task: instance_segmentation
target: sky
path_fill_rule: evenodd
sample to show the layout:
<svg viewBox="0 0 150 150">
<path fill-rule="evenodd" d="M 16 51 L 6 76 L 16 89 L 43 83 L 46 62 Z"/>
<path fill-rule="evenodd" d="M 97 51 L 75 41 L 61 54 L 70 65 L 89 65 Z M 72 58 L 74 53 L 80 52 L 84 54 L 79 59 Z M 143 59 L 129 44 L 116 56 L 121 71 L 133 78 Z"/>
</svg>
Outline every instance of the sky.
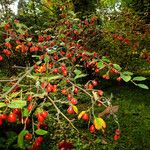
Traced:
<svg viewBox="0 0 150 150">
<path fill-rule="evenodd" d="M 10 7 L 12 11 L 16 14 L 17 14 L 17 12 L 18 0 L 17 1 L 13 3 Z"/>
</svg>

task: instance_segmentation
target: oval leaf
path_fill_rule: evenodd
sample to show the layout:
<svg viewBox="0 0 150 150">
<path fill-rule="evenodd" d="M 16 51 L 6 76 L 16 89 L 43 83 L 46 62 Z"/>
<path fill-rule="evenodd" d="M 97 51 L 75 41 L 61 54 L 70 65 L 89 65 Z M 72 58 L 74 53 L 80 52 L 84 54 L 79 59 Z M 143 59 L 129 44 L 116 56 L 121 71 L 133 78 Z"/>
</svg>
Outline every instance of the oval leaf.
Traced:
<svg viewBox="0 0 150 150">
<path fill-rule="evenodd" d="M 138 81 L 142 81 L 146 80 L 146 78 L 141 76 L 137 77 L 135 77 L 131 80 Z"/>
<path fill-rule="evenodd" d="M 24 136 L 29 132 L 27 130 L 23 130 L 19 133 L 18 137 L 18 141 L 16 142 L 18 142 L 18 146 L 22 149 L 24 148 Z"/>
<path fill-rule="evenodd" d="M 0 102 L 0 108 L 3 107 L 7 106 L 6 105 L 4 102 Z"/>
<path fill-rule="evenodd" d="M 86 111 L 84 111 L 80 112 L 80 114 L 78 115 L 78 119 L 81 119 L 83 115 L 85 112 Z"/>
<path fill-rule="evenodd" d="M 149 87 L 147 85 L 143 84 L 137 84 L 137 86 L 139 86 L 141 88 L 145 89 L 149 89 Z"/>
<path fill-rule="evenodd" d="M 78 108 L 74 105 L 72 106 L 74 111 L 75 111 L 76 114 L 78 114 Z"/>
<path fill-rule="evenodd" d="M 129 75 L 127 75 L 121 74 L 121 78 L 126 82 L 130 81 L 131 80 L 131 76 Z"/>
<path fill-rule="evenodd" d="M 22 107 L 26 106 L 27 102 L 22 100 L 13 100 L 13 102 L 12 100 L 10 104 L 8 104 L 9 109 L 10 108 L 24 108 Z"/>
<path fill-rule="evenodd" d="M 99 118 L 95 117 L 94 122 L 95 128 L 98 130 L 105 128 L 106 128 L 106 124 L 104 120 L 101 118 Z"/>
<path fill-rule="evenodd" d="M 39 129 L 34 132 L 38 135 L 44 135 L 48 133 L 48 131 L 41 129 Z"/>
</svg>

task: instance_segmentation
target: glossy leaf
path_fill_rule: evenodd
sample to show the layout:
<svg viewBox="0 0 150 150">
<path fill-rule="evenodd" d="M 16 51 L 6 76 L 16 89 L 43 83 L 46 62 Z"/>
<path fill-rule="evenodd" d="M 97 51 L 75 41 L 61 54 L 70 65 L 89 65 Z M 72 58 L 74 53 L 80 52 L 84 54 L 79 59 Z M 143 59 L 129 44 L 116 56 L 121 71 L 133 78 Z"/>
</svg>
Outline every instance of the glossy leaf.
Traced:
<svg viewBox="0 0 150 150">
<path fill-rule="evenodd" d="M 22 108 L 27 105 L 27 102 L 22 100 L 12 100 L 14 101 L 10 101 L 12 102 L 7 105 L 9 108 Z"/>
<path fill-rule="evenodd" d="M 143 84 L 137 84 L 137 86 L 139 86 L 141 88 L 145 89 L 149 89 L 149 87 L 147 85 Z"/>
<path fill-rule="evenodd" d="M 146 80 L 146 78 L 141 76 L 137 76 L 139 77 L 135 77 L 131 80 L 138 81 L 142 81 Z"/>
<path fill-rule="evenodd" d="M 19 133 L 18 138 L 18 144 L 19 148 L 23 149 L 24 147 L 24 136 L 29 132 L 27 130 L 23 130 Z"/>
<path fill-rule="evenodd" d="M 34 132 L 38 135 L 44 135 L 48 133 L 48 131 L 41 129 L 39 129 Z"/>
</svg>

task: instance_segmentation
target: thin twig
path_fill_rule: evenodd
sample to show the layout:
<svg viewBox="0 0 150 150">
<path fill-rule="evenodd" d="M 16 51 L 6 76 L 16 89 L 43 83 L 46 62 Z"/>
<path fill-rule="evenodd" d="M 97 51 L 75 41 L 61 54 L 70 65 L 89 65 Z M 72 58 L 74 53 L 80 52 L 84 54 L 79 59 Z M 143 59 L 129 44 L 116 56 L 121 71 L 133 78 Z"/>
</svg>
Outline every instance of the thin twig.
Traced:
<svg viewBox="0 0 150 150">
<path fill-rule="evenodd" d="M 78 133 L 79 131 L 78 130 L 71 122 L 60 110 L 56 105 L 54 101 L 48 96 L 48 98 L 51 102 L 59 114 L 61 114 L 70 124 Z"/>
<path fill-rule="evenodd" d="M 16 86 L 17 85 L 26 77 L 26 75 L 32 71 L 34 67 L 31 67 L 23 76 L 19 78 L 19 79 L 8 91 L 3 94 L 0 98 L 3 98 L 13 90 Z"/>
</svg>

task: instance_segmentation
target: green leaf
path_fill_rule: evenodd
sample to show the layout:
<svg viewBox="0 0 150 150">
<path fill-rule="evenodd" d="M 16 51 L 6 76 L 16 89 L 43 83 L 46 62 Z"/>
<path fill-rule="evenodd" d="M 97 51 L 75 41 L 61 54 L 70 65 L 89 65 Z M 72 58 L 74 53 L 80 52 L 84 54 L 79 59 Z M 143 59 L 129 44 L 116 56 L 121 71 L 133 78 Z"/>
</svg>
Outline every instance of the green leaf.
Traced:
<svg viewBox="0 0 150 150">
<path fill-rule="evenodd" d="M 131 80 L 131 76 L 130 75 L 126 75 L 122 74 L 119 76 L 126 82 L 130 81 Z"/>
<path fill-rule="evenodd" d="M 121 74 L 128 75 L 132 76 L 133 74 L 134 73 L 127 71 L 123 71 L 125 72 L 121 72 L 123 73 Z"/>
<path fill-rule="evenodd" d="M 7 38 L 6 37 L 5 42 L 10 42 L 11 38 L 11 37 Z"/>
<path fill-rule="evenodd" d="M 147 85 L 143 84 L 137 84 L 137 86 L 139 86 L 141 88 L 145 89 L 149 89 L 149 87 Z"/>
<path fill-rule="evenodd" d="M 107 57 L 103 56 L 102 59 L 104 62 L 108 62 L 109 64 L 110 61 Z"/>
<path fill-rule="evenodd" d="M 9 90 L 11 88 L 9 87 L 5 87 L 1 90 L 3 90 L 3 92 L 5 92 Z"/>
<path fill-rule="evenodd" d="M 33 39 L 31 38 L 30 38 L 25 39 L 29 42 Z"/>
<path fill-rule="evenodd" d="M 140 76 L 136 77 L 135 77 L 131 80 L 138 81 L 143 81 L 147 79 L 147 78 Z"/>
<path fill-rule="evenodd" d="M 32 55 L 33 58 L 40 58 L 40 56 L 36 55 Z"/>
<path fill-rule="evenodd" d="M 100 63 L 99 61 L 97 67 L 100 69 L 104 68 L 105 65 L 104 64 L 101 60 Z"/>
<path fill-rule="evenodd" d="M 3 107 L 7 106 L 6 105 L 4 102 L 0 102 L 0 108 Z"/>
<path fill-rule="evenodd" d="M 74 72 L 76 75 L 80 75 L 82 72 L 80 70 L 76 69 L 75 71 L 74 69 Z"/>
<path fill-rule="evenodd" d="M 23 117 L 27 117 L 29 114 L 29 110 L 26 108 L 24 108 L 23 113 L 22 112 Z"/>
<path fill-rule="evenodd" d="M 75 80 L 83 77 L 87 76 L 87 74 L 82 74 L 75 76 L 74 80 L 75 78 Z"/>
<path fill-rule="evenodd" d="M 48 131 L 41 129 L 39 129 L 34 132 L 38 135 L 44 135 L 48 133 Z"/>
<path fill-rule="evenodd" d="M 122 69 L 118 64 L 113 64 L 114 68 L 119 71 Z"/>
<path fill-rule="evenodd" d="M 52 76 L 48 78 L 48 81 L 60 79 L 63 77 L 60 75 L 56 75 L 58 76 Z"/>
<path fill-rule="evenodd" d="M 9 98 L 9 99 L 16 98 L 20 93 L 20 91 L 18 92 L 11 93 L 10 97 Z"/>
<path fill-rule="evenodd" d="M 27 105 L 27 102 L 22 100 L 14 100 L 12 101 L 11 102 L 11 103 L 7 105 L 9 108 L 22 108 Z"/>
<path fill-rule="evenodd" d="M 23 130 L 19 133 L 18 138 L 18 144 L 19 148 L 23 149 L 24 147 L 24 136 L 29 132 L 27 130 Z"/>
<path fill-rule="evenodd" d="M 45 63 L 48 63 L 49 61 L 49 56 L 47 55 L 45 55 L 44 59 Z"/>
</svg>

